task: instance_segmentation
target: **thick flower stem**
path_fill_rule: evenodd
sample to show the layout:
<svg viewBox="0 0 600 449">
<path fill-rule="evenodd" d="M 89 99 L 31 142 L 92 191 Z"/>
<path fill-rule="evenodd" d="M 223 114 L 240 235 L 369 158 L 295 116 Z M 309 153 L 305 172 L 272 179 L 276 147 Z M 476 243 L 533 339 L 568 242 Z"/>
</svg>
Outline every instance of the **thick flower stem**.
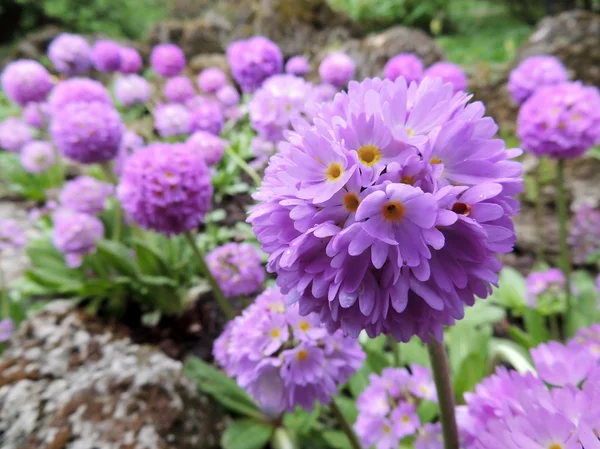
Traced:
<svg viewBox="0 0 600 449">
<path fill-rule="evenodd" d="M 112 241 L 119 241 L 121 234 L 122 220 L 123 222 L 122 214 L 122 210 L 119 202 L 115 199 L 113 211 L 113 220 Z M 110 166 L 108 162 L 100 164 L 102 172 L 109 182 L 116 186 L 118 183 L 118 179 L 115 175 Z"/>
<path fill-rule="evenodd" d="M 440 419 L 442 426 L 445 449 L 459 449 L 459 441 L 455 413 L 454 395 L 451 382 L 449 368 L 444 344 L 439 342 L 432 337 L 431 342 L 427 345 L 437 392 L 438 399 L 440 410 Z"/>
<path fill-rule="evenodd" d="M 230 320 L 234 318 L 235 314 L 231 306 L 225 297 L 221 289 L 209 269 L 205 261 L 205 256 L 197 244 L 195 238 L 189 230 L 184 235 L 190 246 L 194 254 L 202 272 L 208 281 L 212 289 L 214 297 L 225 315 Z"/>
<path fill-rule="evenodd" d="M 568 206 L 567 201 L 565 187 L 565 160 L 558 160 L 557 189 L 558 188 L 556 205 L 558 213 L 559 226 L 560 258 L 561 268 L 565 277 L 566 297 L 566 312 L 565 312 L 567 327 L 569 322 L 572 310 L 571 277 L 571 257 L 567 237 Z"/>
<path fill-rule="evenodd" d="M 229 147 L 227 146 L 225 149 L 225 153 L 235 161 L 237 165 L 251 177 L 254 182 L 256 186 L 260 186 L 262 181 L 260 177 L 257 172 L 248 165 L 246 161 L 242 158 Z"/>
<path fill-rule="evenodd" d="M 388 342 L 393 355 L 394 365 L 395 367 L 399 367 L 401 366 L 401 362 L 400 345 L 392 336 L 388 336 Z"/>
<path fill-rule="evenodd" d="M 352 449 L 362 449 L 361 444 L 356 434 L 348 421 L 337 404 L 334 397 L 332 399 L 331 404 L 331 409 L 334 414 L 339 422 L 344 432 L 347 436 L 350 442 Z"/>
</svg>

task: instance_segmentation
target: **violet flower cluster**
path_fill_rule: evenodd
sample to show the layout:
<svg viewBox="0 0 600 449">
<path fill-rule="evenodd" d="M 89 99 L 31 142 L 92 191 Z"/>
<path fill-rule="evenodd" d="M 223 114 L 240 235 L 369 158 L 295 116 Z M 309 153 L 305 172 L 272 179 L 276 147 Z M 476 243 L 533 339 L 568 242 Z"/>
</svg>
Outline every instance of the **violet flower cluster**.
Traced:
<svg viewBox="0 0 600 449">
<path fill-rule="evenodd" d="M 101 72 L 113 72 L 119 70 L 121 63 L 121 47 L 117 42 L 109 40 L 98 40 L 93 44 L 91 57 L 94 67 Z"/>
<path fill-rule="evenodd" d="M 90 46 L 84 38 L 76 34 L 63 33 L 56 37 L 50 44 L 48 50 L 48 56 L 55 69 L 59 72 L 71 76 L 80 75 L 88 72 L 92 64 L 91 56 L 92 50 Z"/>
<path fill-rule="evenodd" d="M 89 176 L 81 176 L 70 181 L 66 182 L 61 191 L 59 197 L 60 204 L 63 208 L 92 215 L 98 214 L 105 209 L 106 201 L 114 192 L 114 186 Z"/>
<path fill-rule="evenodd" d="M 197 82 L 199 89 L 204 92 L 210 94 L 216 93 L 220 89 L 227 85 L 227 77 L 224 72 L 220 69 L 216 67 L 212 67 L 205 69 L 198 75 Z"/>
<path fill-rule="evenodd" d="M 48 106 L 51 116 L 58 113 L 70 103 L 79 102 L 97 102 L 112 105 L 112 101 L 109 92 L 102 84 L 97 81 L 86 78 L 73 78 L 59 83 L 52 91 L 48 99 Z"/>
<path fill-rule="evenodd" d="M 131 47 L 121 47 L 120 52 L 120 65 L 118 71 L 124 74 L 134 74 L 139 72 L 142 68 L 143 62 L 141 56 L 137 50 Z"/>
<path fill-rule="evenodd" d="M 298 55 L 291 58 L 286 62 L 285 67 L 285 72 L 292 75 L 299 76 L 303 76 L 307 74 L 310 70 L 310 65 L 308 60 L 303 56 Z"/>
<path fill-rule="evenodd" d="M 49 73 L 41 64 L 36 61 L 30 60 L 18 60 L 8 64 L 1 73 L 0 81 L 3 90 L 11 101 L 21 106 L 24 106 L 32 102 L 41 102 L 45 100 L 53 85 Z"/>
<path fill-rule="evenodd" d="M 588 259 L 600 250 L 600 211 L 587 204 L 578 207 L 571 219 L 569 240 L 572 250 L 574 263 L 581 264 L 586 263 Z"/>
<path fill-rule="evenodd" d="M 195 93 L 194 87 L 191 81 L 186 76 L 177 76 L 169 79 L 164 86 L 164 95 L 167 100 L 172 103 L 184 103 L 194 97 Z"/>
<path fill-rule="evenodd" d="M 65 255 L 65 260 L 68 267 L 75 268 L 81 266 L 84 257 L 95 252 L 97 242 L 103 237 L 104 231 L 104 227 L 101 221 L 93 215 L 68 209 L 58 209 L 52 216 L 53 223 L 52 240 L 55 247 Z"/>
<path fill-rule="evenodd" d="M 424 75 L 424 66 L 422 60 L 416 55 L 412 53 L 402 53 L 395 56 L 388 61 L 385 66 L 383 76 L 388 79 L 394 81 L 399 77 L 405 78 L 406 82 L 409 84 L 413 82 L 420 82 Z M 432 76 L 439 76 L 439 74 L 435 74 Z"/>
<path fill-rule="evenodd" d="M 508 89 L 514 101 L 518 104 L 522 104 L 539 89 L 546 86 L 551 86 L 564 83 L 568 81 L 568 73 L 566 67 L 556 58 L 552 56 L 534 56 L 526 59 L 522 62 L 511 72 L 508 83 Z"/>
<path fill-rule="evenodd" d="M 285 411 L 292 411 L 298 406 L 311 411 L 316 403 L 327 404 L 338 390 L 338 386 L 345 383 L 362 365 L 365 355 L 360 345 L 356 340 L 344 337 L 340 331 L 330 335 L 315 316 L 304 317 L 299 314 L 297 305 L 286 305 L 283 295 L 275 288 L 269 288 L 263 293 L 239 316 L 227 324 L 224 333 L 215 341 L 214 354 L 216 360 L 230 376 L 258 402 L 266 412 L 274 414 Z"/>
<path fill-rule="evenodd" d="M 22 120 L 15 117 L 9 117 L 0 122 L 0 149 L 10 152 L 18 153 L 28 143 L 34 140 L 33 130 Z"/>
<path fill-rule="evenodd" d="M 556 268 L 552 268 L 544 271 L 531 272 L 526 279 L 527 302 L 529 307 L 536 308 L 540 302 L 546 300 L 552 301 L 563 298 L 565 291 L 566 280 L 562 271 Z"/>
<path fill-rule="evenodd" d="M 451 83 L 454 87 L 454 92 L 463 91 L 467 89 L 468 83 L 468 79 L 465 73 L 458 65 L 448 62 L 439 62 L 434 64 L 426 69 L 423 76 L 433 78 L 440 77 L 442 81 Z"/>
<path fill-rule="evenodd" d="M 31 102 L 24 107 L 22 111 L 22 120 L 28 125 L 34 128 L 39 129 L 44 129 L 47 125 L 50 119 L 49 112 L 49 108 L 47 103 L 37 103 Z"/>
<path fill-rule="evenodd" d="M 408 88 L 403 77 L 395 81 L 374 79 L 350 83 L 348 93 L 338 93 L 332 103 L 324 104 L 313 122 L 296 121 L 267 167 L 263 183 L 255 197 L 260 203 L 251 210 L 249 221 L 265 253 L 269 254 L 268 271 L 277 273 L 277 283 L 290 303 L 298 302 L 301 315 L 316 312 L 331 332 L 340 329 L 355 338 L 364 328 L 371 337 L 384 333 L 406 342 L 415 334 L 426 341 L 432 336 L 441 341 L 444 326 L 464 317 L 464 306 L 473 305 L 476 297 L 485 298 L 497 282 L 501 265 L 495 254 L 510 252 L 516 239 L 511 217 L 520 207 L 515 195 L 522 190 L 521 164 L 511 160 L 522 152 L 505 149 L 504 142 L 495 138 L 498 128 L 491 118 L 484 117 L 484 106 L 478 102 L 467 104 L 470 97 L 463 93 L 453 94 L 453 85 L 427 79 Z"/>
<path fill-rule="evenodd" d="M 187 139 L 186 144 L 191 148 L 199 153 L 208 166 L 215 166 L 223 157 L 225 142 L 219 137 L 211 133 L 204 131 L 196 131 Z"/>
<path fill-rule="evenodd" d="M 397 449 L 404 438 L 416 435 L 417 442 L 426 436 L 430 438 L 432 433 L 441 434 L 441 428 L 439 424 L 423 433 L 420 419 L 417 413 L 417 409 L 423 400 L 437 402 L 437 397 L 434 383 L 429 369 L 418 365 L 411 365 L 410 372 L 405 368 L 385 368 L 380 376 L 375 374 L 369 375 L 369 384 L 357 399 L 358 416 L 354 428 L 364 448 L 373 446 L 377 449 Z"/>
<path fill-rule="evenodd" d="M 151 65 L 155 72 L 161 76 L 167 78 L 173 77 L 179 75 L 184 70 L 186 63 L 185 56 L 181 48 L 173 44 L 161 44 L 154 47 L 151 53 L 150 59 Z"/>
<path fill-rule="evenodd" d="M 206 257 L 206 262 L 213 276 L 219 285 L 225 296 L 229 298 L 245 295 L 249 295 L 261 289 L 263 283 L 265 279 L 265 272 L 262 265 L 260 253 L 250 244 L 227 243 L 212 250 Z"/>
<path fill-rule="evenodd" d="M 224 121 L 223 112 L 221 106 L 218 102 L 211 99 L 205 99 L 191 108 L 191 127 L 192 131 L 205 131 L 215 135 L 219 135 L 224 125 Z"/>
<path fill-rule="evenodd" d="M 27 243 L 27 239 L 21 228 L 15 221 L 7 219 L 0 219 L 0 252 L 7 250 L 18 250 L 24 247 Z"/>
<path fill-rule="evenodd" d="M 236 41 L 230 44 L 227 49 L 227 59 L 231 69 L 232 75 L 235 80 L 240 86 L 244 92 L 253 92 L 260 87 L 265 80 L 274 75 L 282 72 L 283 66 L 283 56 L 278 46 L 270 40 L 262 36 L 257 36 L 249 39 Z"/>
<path fill-rule="evenodd" d="M 113 170 L 116 175 L 120 176 L 122 172 L 124 165 L 131 154 L 138 149 L 143 147 L 145 142 L 143 138 L 134 132 L 127 129 L 123 135 L 118 153 L 114 163 Z"/>
<path fill-rule="evenodd" d="M 178 103 L 170 103 L 168 104 L 161 104 L 156 107 L 153 112 L 154 120 L 154 126 L 161 137 L 165 137 L 186 135 L 190 133 L 192 129 L 191 115 L 189 110 L 185 106 Z"/>
<path fill-rule="evenodd" d="M 347 54 L 340 52 L 334 52 L 327 55 L 319 65 L 319 74 L 323 83 L 332 85 L 338 88 L 344 87 L 353 79 L 355 71 L 355 63 Z"/>
<path fill-rule="evenodd" d="M 32 141 L 23 147 L 20 153 L 20 160 L 21 164 L 25 170 L 30 173 L 42 173 L 47 171 L 55 162 L 55 151 L 51 143 L 44 141 Z"/>
<path fill-rule="evenodd" d="M 136 74 L 130 74 L 128 75 L 120 76 L 116 81 L 114 87 L 114 93 L 118 102 L 127 107 L 144 104 L 151 98 L 151 84 L 144 78 Z"/>
</svg>

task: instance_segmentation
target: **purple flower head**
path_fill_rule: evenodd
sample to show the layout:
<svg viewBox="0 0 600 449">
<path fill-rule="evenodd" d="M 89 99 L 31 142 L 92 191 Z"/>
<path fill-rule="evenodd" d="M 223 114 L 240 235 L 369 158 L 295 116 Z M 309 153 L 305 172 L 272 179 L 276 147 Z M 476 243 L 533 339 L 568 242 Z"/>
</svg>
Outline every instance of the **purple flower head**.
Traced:
<svg viewBox="0 0 600 449">
<path fill-rule="evenodd" d="M 121 175 L 124 165 L 129 156 L 135 151 L 140 148 L 144 147 L 144 139 L 133 131 L 126 130 L 123 135 L 120 146 L 119 151 L 115 160 L 114 168 L 114 172 L 119 176 Z"/>
<path fill-rule="evenodd" d="M 591 357 L 586 347 L 575 341 L 569 343 L 565 346 L 557 342 L 552 341 L 546 344 L 541 344 L 537 348 L 531 349 L 531 354 L 536 368 L 541 379 L 554 386 L 562 386 L 569 384 L 576 386 L 584 380 L 585 380 L 592 370 L 598 364 L 597 360 Z"/>
<path fill-rule="evenodd" d="M 191 109 L 191 127 L 193 131 L 204 131 L 209 132 L 215 135 L 219 135 L 224 125 L 224 117 L 219 103 L 213 100 L 207 100 L 198 104 Z"/>
<path fill-rule="evenodd" d="M 173 103 L 169 104 L 162 104 L 157 106 L 154 111 L 154 126 L 160 135 L 162 137 L 166 137 L 182 135 L 188 135 L 191 131 L 191 114 L 185 106 L 177 103 Z"/>
<path fill-rule="evenodd" d="M 0 219 L 0 252 L 8 249 L 17 250 L 23 248 L 27 243 L 27 239 L 20 226 L 15 221 L 6 219 Z"/>
<path fill-rule="evenodd" d="M 14 330 L 14 324 L 11 318 L 5 318 L 0 321 L 0 344 L 10 340 L 13 334 Z"/>
<path fill-rule="evenodd" d="M 529 306 L 535 308 L 538 300 L 543 295 L 557 296 L 564 293 L 566 281 L 561 269 L 554 268 L 543 271 L 531 273 L 526 279 L 527 299 Z"/>
<path fill-rule="evenodd" d="M 101 72 L 111 72 L 118 71 L 121 65 L 121 47 L 117 42 L 109 40 L 99 40 L 94 43 L 92 50 L 92 61 L 96 69 Z"/>
<path fill-rule="evenodd" d="M 47 171 L 55 162 L 55 152 L 52 146 L 49 142 L 41 141 L 33 141 L 26 144 L 22 149 L 20 153 L 20 160 L 23 167 L 28 173 L 42 173 Z"/>
<path fill-rule="evenodd" d="M 271 76 L 282 72 L 283 64 L 283 57 L 280 49 L 273 41 L 261 36 L 257 36 L 246 40 L 239 40 L 230 44 L 227 49 L 227 56 L 228 62 L 231 68 L 232 76 L 241 87 L 244 92 L 253 92 L 260 87 L 265 80 Z"/>
<path fill-rule="evenodd" d="M 304 108 L 312 86 L 302 79 L 291 75 L 275 75 L 267 80 L 255 94 L 249 106 L 249 112 L 251 124 L 261 138 L 275 142 L 283 139 L 283 132 L 290 128 L 290 123 L 301 116 L 304 112 Z"/>
<path fill-rule="evenodd" d="M 216 92 L 216 96 L 219 101 L 225 106 L 229 107 L 234 106 L 238 104 L 240 100 L 240 96 L 238 92 L 234 87 L 229 85 L 225 85 Z"/>
<path fill-rule="evenodd" d="M 220 69 L 216 67 L 212 67 L 205 69 L 198 75 L 197 82 L 199 89 L 205 93 L 212 94 L 210 93 L 215 93 L 225 86 L 226 86 L 227 82 L 227 77 L 224 72 Z"/>
<path fill-rule="evenodd" d="M 441 424 L 439 423 L 431 424 L 433 423 L 425 423 L 418 433 L 415 442 L 415 449 L 443 449 L 444 445 L 442 430 Z"/>
<path fill-rule="evenodd" d="M 176 144 L 156 143 L 136 151 L 129 157 L 125 164 L 120 182 L 117 189 L 117 195 L 130 219 L 143 228 L 152 230 L 168 235 L 183 233 L 197 227 L 203 220 L 204 214 L 210 210 L 213 191 L 208 169 L 200 154 L 185 144 Z"/>
<path fill-rule="evenodd" d="M 434 64 L 425 70 L 424 75 L 430 78 L 434 78 L 438 77 L 442 79 L 442 81 L 451 83 L 454 87 L 454 92 L 463 91 L 467 89 L 468 83 L 468 79 L 464 71 L 458 65 L 447 62 L 439 62 Z"/>
<path fill-rule="evenodd" d="M 214 166 L 221 160 L 223 155 L 225 142 L 220 138 L 209 132 L 203 131 L 196 131 L 187 139 L 186 144 L 200 154 L 208 166 Z"/>
<path fill-rule="evenodd" d="M 588 204 L 584 204 L 577 209 L 571 220 L 569 242 L 572 248 L 573 256 L 573 260 L 579 264 L 584 264 L 590 256 L 594 255 L 600 248 L 600 210 L 596 210 Z"/>
<path fill-rule="evenodd" d="M 290 58 L 285 65 L 285 73 L 298 76 L 303 76 L 307 74 L 310 70 L 310 65 L 308 60 L 303 56 L 295 56 Z"/>
<path fill-rule="evenodd" d="M 191 81 L 186 76 L 177 76 L 169 79 L 164 86 L 164 95 L 169 102 L 176 103 L 184 103 L 194 97 L 195 91 Z"/>
<path fill-rule="evenodd" d="M 139 53 L 135 48 L 129 47 L 121 47 L 120 52 L 120 63 L 118 71 L 124 74 L 131 74 L 138 73 L 141 69 L 143 64 L 142 59 Z"/>
<path fill-rule="evenodd" d="M 593 358 L 600 359 L 600 324 L 595 324 L 587 328 L 579 329 L 575 337 L 571 340 L 576 342 L 588 349 L 588 351 L 592 356 Z"/>
<path fill-rule="evenodd" d="M 297 405 L 306 410 L 312 410 L 315 403 L 327 404 L 338 390 L 338 386 L 346 382 L 361 366 L 365 356 L 358 341 L 344 337 L 339 331 L 330 336 L 320 324 L 317 316 L 300 317 L 297 305 L 287 306 L 282 295 L 277 288 L 269 288 L 256 298 L 255 302 L 229 324 L 224 332 L 215 342 L 214 348 L 215 358 L 224 368 L 263 408 L 268 413 L 278 413 L 286 410 L 292 412 Z"/>
<path fill-rule="evenodd" d="M 33 130 L 23 121 L 15 117 L 9 117 L 0 122 L 0 149 L 11 152 L 20 152 L 25 145 L 33 140 Z"/>
<path fill-rule="evenodd" d="M 40 102 L 45 100 L 53 85 L 49 72 L 37 61 L 29 60 L 17 60 L 7 65 L 4 69 L 0 78 L 0 82 L 4 91 L 9 99 L 18 105 L 23 106 L 33 102 Z"/>
<path fill-rule="evenodd" d="M 317 116 L 319 112 L 323 103 L 330 102 L 334 97 L 338 90 L 337 88 L 330 84 L 318 84 L 320 85 L 313 86 L 309 94 L 309 96 L 305 104 L 305 112 L 308 117 L 312 117 Z"/>
<path fill-rule="evenodd" d="M 229 243 L 216 248 L 207 255 L 207 263 L 210 270 L 226 297 L 233 297 L 243 295 L 249 295 L 261 289 L 263 283 L 265 279 L 265 272 L 262 265 L 260 253 L 250 244 Z"/>
<path fill-rule="evenodd" d="M 108 90 L 99 82 L 86 78 L 73 78 L 59 83 L 53 90 L 48 99 L 48 105 L 51 116 L 61 112 L 68 104 L 76 102 L 99 102 L 109 105 L 113 105 Z"/>
<path fill-rule="evenodd" d="M 574 82 L 550 86 L 539 89 L 524 103 L 520 110 L 517 121 L 517 133 L 522 142 L 524 148 L 539 156 L 545 155 L 556 159 L 575 158 L 580 156 L 600 140 L 600 93 L 596 87 L 585 86 L 578 82 Z"/>
<path fill-rule="evenodd" d="M 552 56 L 534 56 L 526 59 L 517 66 L 510 74 L 508 85 L 508 89 L 512 97 L 517 104 L 522 104 L 539 89 L 546 86 L 551 86 L 567 82 L 569 77 L 566 67 L 556 58 Z"/>
<path fill-rule="evenodd" d="M 521 165 L 510 160 L 520 154 L 520 150 L 506 150 L 502 141 L 495 138 L 497 127 L 491 118 L 485 118 L 481 103 L 466 104 L 471 97 L 461 92 L 454 95 L 451 84 L 427 78 L 408 88 L 403 77 L 395 81 L 374 79 L 350 83 L 348 93 L 339 92 L 331 103 L 323 104 L 313 121 L 295 120 L 266 169 L 263 183 L 255 197 L 260 203 L 252 209 L 248 219 L 265 253 L 269 254 L 268 271 L 277 273 L 277 283 L 290 303 L 298 302 L 300 314 L 317 313 L 330 331 L 341 329 L 348 335 L 357 336 L 363 328 L 371 336 L 390 334 L 399 341 L 408 341 L 414 334 L 423 339 L 441 338 L 443 327 L 463 317 L 465 307 L 490 294 L 501 266 L 495 254 L 510 252 L 516 238 L 511 218 L 518 210 L 517 193 L 521 191 Z"/>
<path fill-rule="evenodd" d="M 55 247 L 65 255 L 65 261 L 69 267 L 74 268 L 81 266 L 84 256 L 95 252 L 97 241 L 103 237 L 104 229 L 102 222 L 94 216 L 84 213 L 66 209 L 59 209 L 52 215 L 54 226 L 52 234 L 52 241 Z"/>
<path fill-rule="evenodd" d="M 65 183 L 60 193 L 59 199 L 62 207 L 67 209 L 92 215 L 96 215 L 104 210 L 106 201 L 114 192 L 114 186 L 89 176 L 81 176 L 71 181 Z"/>
<path fill-rule="evenodd" d="M 99 163 L 109 161 L 117 155 L 120 145 L 124 127 L 118 112 L 110 105 L 98 102 L 78 102 L 69 104 L 53 116 L 50 128 L 50 134 L 55 145 L 64 156 L 84 164 Z"/>
<path fill-rule="evenodd" d="M 320 64 L 319 69 L 319 74 L 321 79 L 324 84 L 331 84 L 337 88 L 341 88 L 345 86 L 353 79 L 355 71 L 355 63 L 347 54 L 340 52 L 334 52 L 325 57 Z"/>
<path fill-rule="evenodd" d="M 48 57 L 58 72 L 71 76 L 80 75 L 88 72 L 92 64 L 91 57 L 92 50 L 90 46 L 84 38 L 78 35 L 66 33 L 62 33 L 51 42 L 48 49 Z"/>
<path fill-rule="evenodd" d="M 422 60 L 416 55 L 412 53 L 401 53 L 390 59 L 386 64 L 384 68 L 384 77 L 393 81 L 395 81 L 399 76 L 405 78 L 407 84 L 414 82 L 420 82 L 424 75 L 424 68 Z M 430 75 L 430 77 L 438 77 L 442 75 L 438 74 Z M 444 78 L 443 82 L 447 82 Z"/>
<path fill-rule="evenodd" d="M 49 111 L 47 103 L 37 103 L 31 102 L 26 105 L 23 109 L 22 114 L 22 118 L 25 123 L 37 129 L 43 129 L 47 124 L 49 120 Z"/>
<path fill-rule="evenodd" d="M 114 93 L 117 100 L 120 103 L 124 106 L 129 107 L 138 104 L 144 104 L 151 98 L 151 87 L 149 82 L 144 78 L 136 74 L 131 74 L 118 77 L 114 86 Z"/>
<path fill-rule="evenodd" d="M 186 63 L 185 56 L 181 48 L 173 44 L 160 44 L 153 48 L 150 59 L 152 68 L 161 76 L 167 78 L 179 75 L 185 67 Z"/>
</svg>

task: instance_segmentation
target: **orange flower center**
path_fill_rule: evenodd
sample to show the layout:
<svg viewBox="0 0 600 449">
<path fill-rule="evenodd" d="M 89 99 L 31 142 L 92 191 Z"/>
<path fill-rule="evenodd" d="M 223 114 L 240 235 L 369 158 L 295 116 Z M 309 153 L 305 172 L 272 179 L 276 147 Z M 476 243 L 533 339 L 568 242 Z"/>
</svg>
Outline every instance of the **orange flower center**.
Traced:
<svg viewBox="0 0 600 449">
<path fill-rule="evenodd" d="M 357 152 L 361 163 L 368 166 L 372 166 L 376 164 L 381 158 L 381 153 L 379 149 L 375 146 L 371 145 L 365 145 L 360 148 Z"/>
<path fill-rule="evenodd" d="M 360 202 L 359 198 L 357 194 L 353 192 L 349 192 L 343 196 L 343 204 L 346 209 L 350 212 L 356 212 L 357 209 L 360 203 Z"/>
<path fill-rule="evenodd" d="M 471 211 L 471 206 L 465 203 L 461 202 L 458 202 L 453 204 L 452 211 L 457 214 L 465 216 L 469 216 Z"/>
<path fill-rule="evenodd" d="M 326 175 L 327 179 L 332 182 L 337 181 L 341 176 L 343 172 L 343 169 L 340 163 L 335 162 L 331 164 L 330 164 L 328 168 L 327 167 Z"/>
<path fill-rule="evenodd" d="M 382 215 L 386 221 L 400 221 L 403 217 L 405 213 L 405 208 L 403 204 L 397 201 L 385 203 L 382 207 Z"/>
<path fill-rule="evenodd" d="M 437 157 L 432 157 L 430 160 L 430 164 L 435 164 L 433 165 L 442 164 L 442 160 Z"/>
<path fill-rule="evenodd" d="M 401 183 L 410 185 L 414 185 L 415 181 L 415 180 L 412 176 L 406 175 L 405 175 L 401 177 L 400 182 Z"/>
<path fill-rule="evenodd" d="M 297 359 L 300 361 L 302 361 L 306 360 L 308 356 L 308 352 L 305 350 L 299 350 L 297 354 Z"/>
</svg>

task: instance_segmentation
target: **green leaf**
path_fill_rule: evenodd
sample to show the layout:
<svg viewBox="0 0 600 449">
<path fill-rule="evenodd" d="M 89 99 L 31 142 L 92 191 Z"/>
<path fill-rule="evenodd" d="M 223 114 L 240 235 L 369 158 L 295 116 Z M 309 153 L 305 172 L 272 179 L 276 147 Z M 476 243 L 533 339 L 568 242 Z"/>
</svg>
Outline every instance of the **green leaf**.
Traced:
<svg viewBox="0 0 600 449">
<path fill-rule="evenodd" d="M 531 336 L 519 328 L 513 325 L 511 325 L 507 330 L 508 334 L 520 345 L 525 349 L 529 349 L 535 347 L 536 343 Z"/>
<path fill-rule="evenodd" d="M 325 441 L 331 448 L 336 449 L 350 449 L 351 445 L 349 440 L 347 436 L 344 432 L 335 430 L 326 430 L 322 432 L 322 436 Z"/>
<path fill-rule="evenodd" d="M 390 361 L 385 353 L 378 351 L 374 351 L 364 348 L 366 355 L 366 362 L 374 373 L 381 374 L 382 370 L 390 365 Z"/>
<path fill-rule="evenodd" d="M 97 254 L 106 262 L 108 267 L 114 268 L 117 272 L 123 275 L 127 275 L 133 278 L 137 277 L 140 273 L 139 269 L 135 263 L 129 248 L 120 242 L 111 241 L 103 239 L 97 242 Z"/>
<path fill-rule="evenodd" d="M 527 309 L 523 314 L 524 326 L 526 331 L 533 341 L 535 346 L 541 343 L 548 341 L 550 337 L 546 324 L 546 320 L 537 310 Z"/>
<path fill-rule="evenodd" d="M 439 415 L 439 405 L 435 402 L 424 400 L 418 405 L 417 412 L 421 422 L 424 423 L 433 421 L 433 419 Z"/>
<path fill-rule="evenodd" d="M 521 346 L 511 341 L 503 339 L 493 339 L 490 343 L 490 355 L 492 359 L 499 359 L 510 364 L 515 369 L 522 374 L 529 372 L 535 373 L 535 370 L 530 360 L 529 352 Z"/>
<path fill-rule="evenodd" d="M 356 406 L 356 402 L 354 399 L 341 395 L 337 395 L 335 398 L 336 403 L 348 422 L 351 424 L 355 422 L 357 418 L 358 412 Z"/>
<path fill-rule="evenodd" d="M 354 397 L 358 397 L 364 390 L 369 384 L 369 375 L 372 371 L 371 367 L 365 362 L 362 367 L 349 379 L 348 384 L 350 391 Z"/>
<path fill-rule="evenodd" d="M 423 342 L 418 337 L 414 337 L 407 343 L 402 343 L 400 346 L 400 356 L 402 365 L 418 364 L 426 367 L 430 367 L 428 351 Z"/>
<path fill-rule="evenodd" d="M 298 434 L 305 434 L 311 431 L 318 420 L 320 415 L 320 407 L 317 405 L 310 413 L 305 411 L 298 407 L 291 413 L 284 413 L 283 422 L 286 427 Z"/>
<path fill-rule="evenodd" d="M 246 419 L 241 420 L 237 420 L 231 423 L 223 434 L 221 441 L 222 449 L 261 449 L 267 444 L 274 430 L 273 426 L 268 423 Z"/>
<path fill-rule="evenodd" d="M 525 309 L 527 308 L 526 299 L 526 289 L 525 278 L 516 270 L 510 267 L 506 267 L 500 272 L 499 287 L 495 289 L 489 300 L 499 304 L 509 309 L 513 310 L 514 313 L 519 314 Z"/>
<path fill-rule="evenodd" d="M 495 305 L 489 301 L 478 300 L 473 307 L 466 309 L 465 317 L 461 322 L 461 324 L 468 324 L 474 326 L 493 324 L 502 321 L 506 316 L 506 311 L 501 307 Z"/>
<path fill-rule="evenodd" d="M 454 377 L 454 390 L 457 402 L 462 403 L 463 394 L 468 391 L 472 391 L 477 384 L 485 377 L 486 371 L 486 360 L 485 355 L 474 353 L 472 353 L 462 360 L 462 363 L 459 368 Z"/>
</svg>

